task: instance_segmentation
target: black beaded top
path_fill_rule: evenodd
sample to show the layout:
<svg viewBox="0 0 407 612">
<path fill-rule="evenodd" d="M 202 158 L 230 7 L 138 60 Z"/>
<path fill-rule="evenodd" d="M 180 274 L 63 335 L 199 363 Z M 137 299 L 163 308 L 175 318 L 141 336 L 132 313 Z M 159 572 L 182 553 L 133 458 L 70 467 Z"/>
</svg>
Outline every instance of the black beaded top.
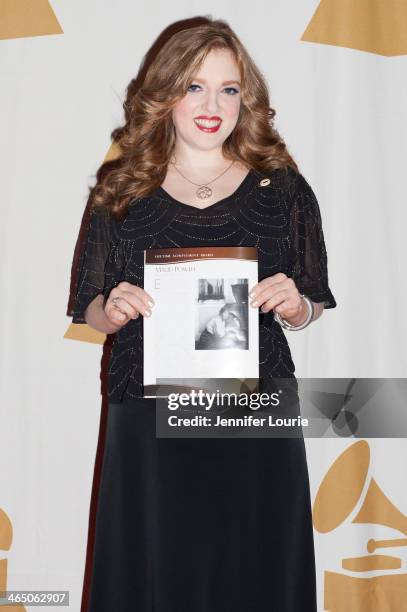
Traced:
<svg viewBox="0 0 407 612">
<path fill-rule="evenodd" d="M 93 208 L 85 244 L 79 264 L 77 287 L 72 315 L 74 323 L 85 323 L 84 312 L 89 303 L 101 292 L 106 297 L 121 280 L 143 287 L 144 249 L 201 246 L 255 246 L 258 250 L 259 281 L 280 271 L 293 278 L 299 291 L 328 308 L 336 307 L 336 303 L 328 284 L 327 257 L 318 202 L 310 186 L 301 174 L 289 168 L 263 174 L 251 169 L 233 194 L 203 209 L 177 201 L 160 186 L 151 195 L 131 201 L 125 219 L 117 222 L 105 208 Z M 116 333 L 112 347 L 108 371 L 108 396 L 111 401 L 143 396 L 143 317 L 139 316 L 136 320 L 131 320 Z M 293 378 L 295 369 L 285 334 L 272 313 L 259 312 L 259 364 L 260 378 L 278 377 Z M 265 178 L 271 179 L 268 185 L 259 184 Z"/>
</svg>

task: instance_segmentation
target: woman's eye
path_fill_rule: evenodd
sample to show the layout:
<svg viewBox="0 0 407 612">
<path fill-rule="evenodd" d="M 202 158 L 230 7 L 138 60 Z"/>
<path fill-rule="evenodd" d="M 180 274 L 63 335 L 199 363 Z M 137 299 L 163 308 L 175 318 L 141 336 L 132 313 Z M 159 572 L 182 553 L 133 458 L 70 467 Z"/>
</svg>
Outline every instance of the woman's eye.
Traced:
<svg viewBox="0 0 407 612">
<path fill-rule="evenodd" d="M 223 90 L 225 91 L 229 94 L 227 95 L 235 95 L 239 93 L 239 92 L 240 91 L 233 87 L 227 87 Z M 198 84 L 192 84 L 188 87 L 188 91 L 196 91 L 195 87 L 196 88 L 198 88 L 202 87 Z"/>
</svg>

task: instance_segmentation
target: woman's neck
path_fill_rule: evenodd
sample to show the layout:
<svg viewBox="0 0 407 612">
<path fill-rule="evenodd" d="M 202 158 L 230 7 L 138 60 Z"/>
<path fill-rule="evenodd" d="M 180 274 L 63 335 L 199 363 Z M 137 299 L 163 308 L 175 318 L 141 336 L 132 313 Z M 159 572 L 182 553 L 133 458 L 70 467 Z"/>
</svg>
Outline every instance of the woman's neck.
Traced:
<svg viewBox="0 0 407 612">
<path fill-rule="evenodd" d="M 175 161 L 176 167 L 183 171 L 192 173 L 199 169 L 200 173 L 206 173 L 210 174 L 217 171 L 221 171 L 231 163 L 231 160 L 225 158 L 222 152 L 221 148 L 205 151 L 200 150 L 187 147 L 176 146 L 170 159 L 170 163 Z"/>
</svg>

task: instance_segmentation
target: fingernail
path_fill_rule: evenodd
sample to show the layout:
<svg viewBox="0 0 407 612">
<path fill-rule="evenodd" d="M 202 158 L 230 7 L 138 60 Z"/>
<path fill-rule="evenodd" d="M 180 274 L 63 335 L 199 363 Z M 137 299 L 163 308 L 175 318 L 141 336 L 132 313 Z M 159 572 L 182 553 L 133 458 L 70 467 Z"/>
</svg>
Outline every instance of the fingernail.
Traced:
<svg viewBox="0 0 407 612">
<path fill-rule="evenodd" d="M 147 309 L 145 312 L 145 316 L 149 316 L 151 315 L 151 311 Z"/>
<path fill-rule="evenodd" d="M 154 306 L 154 302 L 153 302 L 150 300 L 148 300 L 148 303 L 150 307 L 153 307 Z"/>
<path fill-rule="evenodd" d="M 258 302 L 256 301 L 252 301 L 251 303 L 251 307 L 252 306 L 254 307 L 258 305 Z"/>
<path fill-rule="evenodd" d="M 252 298 L 255 296 L 255 291 L 254 293 L 253 291 L 249 293 L 249 297 Z"/>
</svg>

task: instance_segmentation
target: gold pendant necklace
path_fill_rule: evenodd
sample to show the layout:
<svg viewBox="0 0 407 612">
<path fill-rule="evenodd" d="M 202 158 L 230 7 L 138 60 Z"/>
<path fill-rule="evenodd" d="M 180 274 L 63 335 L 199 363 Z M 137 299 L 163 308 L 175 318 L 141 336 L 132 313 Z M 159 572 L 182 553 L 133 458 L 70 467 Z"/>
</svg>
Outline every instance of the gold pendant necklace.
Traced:
<svg viewBox="0 0 407 612">
<path fill-rule="evenodd" d="M 235 159 L 223 172 L 214 179 L 206 183 L 202 184 L 198 184 L 191 181 L 181 173 L 179 169 L 175 166 L 175 162 L 176 161 L 172 162 L 174 167 L 181 176 L 186 180 L 199 188 L 196 191 L 196 195 L 199 199 L 204 200 L 210 198 L 212 195 L 212 189 L 208 185 L 214 182 L 229 170 L 235 162 Z"/>
</svg>

